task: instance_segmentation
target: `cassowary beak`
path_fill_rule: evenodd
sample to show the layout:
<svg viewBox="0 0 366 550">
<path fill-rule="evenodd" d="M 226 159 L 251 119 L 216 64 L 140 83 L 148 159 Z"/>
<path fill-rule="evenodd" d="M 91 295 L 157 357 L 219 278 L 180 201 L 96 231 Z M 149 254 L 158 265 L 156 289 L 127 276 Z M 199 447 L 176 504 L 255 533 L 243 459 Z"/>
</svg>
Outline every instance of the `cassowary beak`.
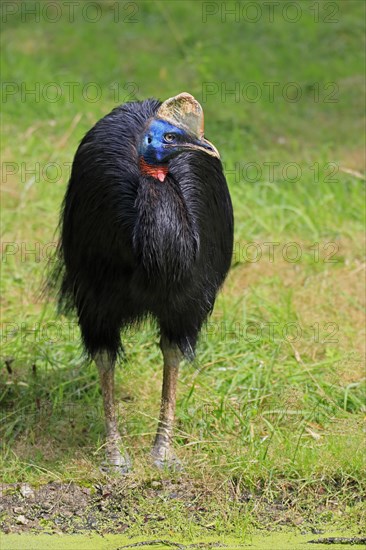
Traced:
<svg viewBox="0 0 366 550">
<path fill-rule="evenodd" d="M 191 138 L 185 144 L 179 143 L 179 149 L 200 150 L 214 157 L 220 159 L 219 152 L 213 144 L 204 138 L 204 117 L 203 110 L 199 102 L 190 94 L 185 92 L 168 99 L 162 103 L 157 113 L 157 118 L 163 119 L 175 126 L 184 129 Z M 168 147 L 174 147 L 174 145 Z"/>
<path fill-rule="evenodd" d="M 200 150 L 210 155 L 219 159 L 220 159 L 220 155 L 218 151 L 214 145 L 210 142 L 204 138 L 201 139 L 191 144 L 187 144 L 187 148 L 190 149 L 196 150 Z"/>
<path fill-rule="evenodd" d="M 216 158 L 220 159 L 220 155 L 218 151 L 214 145 L 210 142 L 204 138 L 198 140 L 193 137 L 185 143 L 169 144 L 165 144 L 164 148 L 172 151 L 181 152 L 193 150 L 195 151 L 199 150 Z"/>
</svg>

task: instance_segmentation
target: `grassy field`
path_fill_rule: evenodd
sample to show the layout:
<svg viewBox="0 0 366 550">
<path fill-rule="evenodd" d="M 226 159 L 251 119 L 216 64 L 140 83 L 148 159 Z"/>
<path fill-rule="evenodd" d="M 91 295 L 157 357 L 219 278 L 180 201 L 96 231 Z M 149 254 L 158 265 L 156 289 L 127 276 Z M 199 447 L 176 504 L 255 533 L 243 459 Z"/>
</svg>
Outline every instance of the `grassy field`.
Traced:
<svg viewBox="0 0 366 550">
<path fill-rule="evenodd" d="M 174 1 L 132 2 L 80 2 L 71 13 L 62 2 L 58 11 L 47 2 L 38 2 L 38 17 L 25 11 L 33 2 L 13 2 L 15 15 L 3 11 L 2 54 L 2 358 L 0 394 L 2 425 L 1 469 L 4 484 L 26 482 L 38 487 L 48 482 L 79 485 L 93 492 L 99 484 L 114 483 L 99 471 L 104 433 L 100 393 L 95 366 L 83 361 L 75 319 L 56 318 L 55 307 L 38 296 L 47 260 L 54 249 L 59 208 L 66 186 L 73 154 L 85 131 L 118 103 L 152 96 L 164 99 L 185 90 L 193 94 L 204 106 L 207 137 L 220 149 L 233 201 L 235 214 L 235 246 L 232 270 L 201 339 L 195 363 L 182 367 L 178 396 L 176 449 L 186 468 L 180 475 L 153 471 L 146 458 L 156 428 L 162 372 L 156 328 L 150 324 L 124 336 L 126 358 L 117 368 L 117 392 L 121 421 L 127 423 L 125 442 L 134 460 L 134 471 L 123 483 L 128 533 L 160 536 L 175 533 L 187 540 L 201 534 L 239 536 L 254 529 L 325 524 L 359 532 L 364 515 L 365 475 L 363 422 L 365 417 L 364 316 L 365 241 L 364 36 L 365 5 L 362 1 L 312 2 L 280 3 L 272 14 L 266 4 L 207 2 Z M 172 484 L 186 488 L 182 498 L 168 500 Z M 224 6 L 238 9 L 235 15 L 226 14 Z"/>
</svg>

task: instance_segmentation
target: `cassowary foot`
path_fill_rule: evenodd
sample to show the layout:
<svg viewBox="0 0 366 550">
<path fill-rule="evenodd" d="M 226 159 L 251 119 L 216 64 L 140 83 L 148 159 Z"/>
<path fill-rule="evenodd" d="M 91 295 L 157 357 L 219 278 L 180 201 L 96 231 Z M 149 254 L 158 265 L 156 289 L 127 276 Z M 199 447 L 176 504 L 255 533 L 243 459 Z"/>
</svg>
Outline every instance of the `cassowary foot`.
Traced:
<svg viewBox="0 0 366 550">
<path fill-rule="evenodd" d="M 169 447 L 161 446 L 154 446 L 152 450 L 150 455 L 153 462 L 154 466 L 161 470 L 167 469 L 171 471 L 183 471 L 183 466 L 181 462 L 177 457 L 173 451 Z"/>
<path fill-rule="evenodd" d="M 101 468 L 102 472 L 107 473 L 113 473 L 123 475 L 127 474 L 131 471 L 132 465 L 131 459 L 126 451 L 121 452 L 119 448 L 123 446 L 118 444 L 117 442 L 113 441 L 114 442 L 107 442 L 106 447 L 106 460 L 102 463 Z"/>
</svg>

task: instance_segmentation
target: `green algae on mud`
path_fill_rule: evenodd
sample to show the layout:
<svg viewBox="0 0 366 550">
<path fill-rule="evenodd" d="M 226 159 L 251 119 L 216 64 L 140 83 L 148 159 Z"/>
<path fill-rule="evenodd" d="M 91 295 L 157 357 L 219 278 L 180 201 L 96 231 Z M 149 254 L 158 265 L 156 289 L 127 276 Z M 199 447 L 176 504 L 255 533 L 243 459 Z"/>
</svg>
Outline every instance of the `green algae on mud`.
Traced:
<svg viewBox="0 0 366 550">
<path fill-rule="evenodd" d="M 316 550 L 345 550 L 349 548 L 358 548 L 353 544 L 308 544 L 312 541 L 329 537 L 347 537 L 345 533 L 334 533 L 318 536 L 311 534 L 302 535 L 293 531 L 248 535 L 242 539 L 209 537 L 186 541 L 173 537 L 154 538 L 128 537 L 124 535 L 108 535 L 104 536 L 92 535 L 22 534 L 0 534 L 0 550 L 51 550 L 99 550 L 120 550 L 129 548 L 163 550 L 169 548 L 179 548 L 178 543 L 183 548 L 221 548 L 227 550 L 238 550 L 244 548 L 251 548 L 261 550 L 301 550 L 314 548 Z"/>
</svg>

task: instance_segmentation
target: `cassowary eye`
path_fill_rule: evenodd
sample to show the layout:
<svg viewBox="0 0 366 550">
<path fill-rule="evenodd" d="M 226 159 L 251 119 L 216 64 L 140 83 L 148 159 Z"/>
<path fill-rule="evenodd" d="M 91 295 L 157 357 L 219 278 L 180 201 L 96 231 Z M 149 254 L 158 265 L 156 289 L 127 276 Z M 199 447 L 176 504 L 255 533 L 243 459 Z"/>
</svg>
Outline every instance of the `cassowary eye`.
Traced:
<svg viewBox="0 0 366 550">
<path fill-rule="evenodd" d="M 147 138 L 147 142 L 150 144 L 152 142 L 152 138 L 150 136 Z"/>
<path fill-rule="evenodd" d="M 174 133 L 167 133 L 165 134 L 164 135 L 164 140 L 169 143 L 173 142 L 174 140 L 175 142 L 176 136 Z"/>
</svg>

